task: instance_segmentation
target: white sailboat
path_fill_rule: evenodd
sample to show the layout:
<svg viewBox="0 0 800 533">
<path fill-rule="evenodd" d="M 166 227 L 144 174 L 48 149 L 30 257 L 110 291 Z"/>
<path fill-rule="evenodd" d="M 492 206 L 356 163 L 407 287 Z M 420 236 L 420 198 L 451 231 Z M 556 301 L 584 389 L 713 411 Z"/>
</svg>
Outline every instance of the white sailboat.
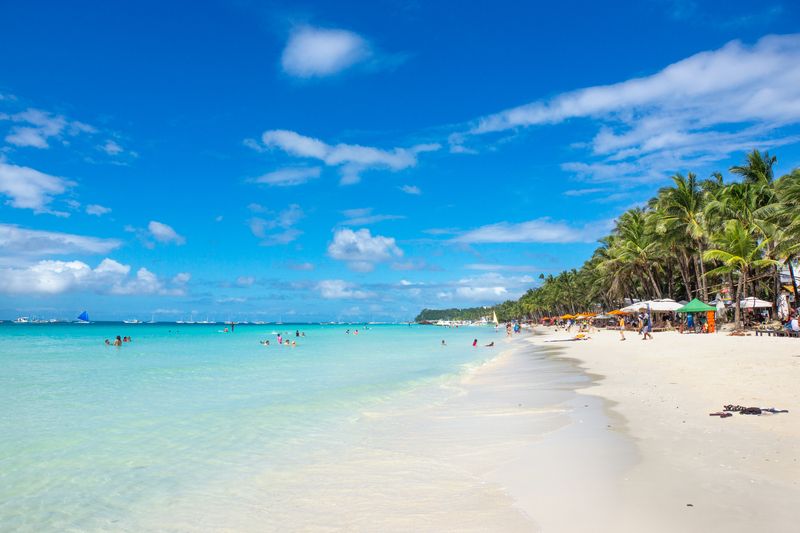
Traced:
<svg viewBox="0 0 800 533">
<path fill-rule="evenodd" d="M 123 320 L 123 323 L 128 324 L 142 324 L 140 323 L 142 322 L 137 319 L 130 319 L 126 320 Z"/>
</svg>

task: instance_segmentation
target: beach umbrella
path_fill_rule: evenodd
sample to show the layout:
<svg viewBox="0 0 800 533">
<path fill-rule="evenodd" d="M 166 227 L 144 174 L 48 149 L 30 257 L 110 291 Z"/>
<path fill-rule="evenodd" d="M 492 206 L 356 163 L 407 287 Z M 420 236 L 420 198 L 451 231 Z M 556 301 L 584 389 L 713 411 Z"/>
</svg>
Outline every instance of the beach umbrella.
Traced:
<svg viewBox="0 0 800 533">
<path fill-rule="evenodd" d="M 616 316 L 628 314 L 622 310 L 614 310 L 607 313 L 610 315 Z"/>
<path fill-rule="evenodd" d="M 681 313 L 689 313 L 702 312 L 715 311 L 716 307 L 707 304 L 696 298 L 682 307 L 676 310 L 676 312 Z"/>
<path fill-rule="evenodd" d="M 765 308 L 772 308 L 773 304 L 767 301 L 758 299 L 754 297 L 748 297 L 740 301 L 740 308 L 744 309 Z"/>
<path fill-rule="evenodd" d="M 648 312 L 671 312 L 675 311 L 681 307 L 682 305 L 671 299 L 658 299 L 641 302 L 638 302 L 622 308 L 621 311 L 629 313 L 636 312 L 643 308 L 648 309 Z"/>
</svg>

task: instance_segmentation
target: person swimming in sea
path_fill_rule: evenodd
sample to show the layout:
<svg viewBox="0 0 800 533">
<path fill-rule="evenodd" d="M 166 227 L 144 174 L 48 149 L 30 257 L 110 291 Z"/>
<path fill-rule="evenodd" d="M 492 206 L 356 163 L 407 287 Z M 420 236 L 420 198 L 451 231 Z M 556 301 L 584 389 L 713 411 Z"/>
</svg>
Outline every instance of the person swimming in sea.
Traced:
<svg viewBox="0 0 800 533">
<path fill-rule="evenodd" d="M 268 346 L 270 345 L 270 341 L 268 340 L 261 340 L 260 343 L 261 345 Z"/>
<path fill-rule="evenodd" d="M 107 345 L 111 345 L 111 341 L 110 343 L 109 339 L 105 339 L 104 344 Z"/>
<path fill-rule="evenodd" d="M 488 344 L 484 346 L 486 347 L 494 347 L 494 343 L 493 341 Z"/>
<path fill-rule="evenodd" d="M 120 336 L 118 334 L 115 339 L 113 343 L 114 346 L 120 346 L 122 345 L 122 341 Z"/>
<path fill-rule="evenodd" d="M 476 340 L 475 338 L 472 344 L 473 347 L 477 347 L 478 342 L 477 338 Z"/>
<path fill-rule="evenodd" d="M 447 346 L 447 345 L 444 339 L 442 339 L 441 344 L 443 346 Z"/>
</svg>

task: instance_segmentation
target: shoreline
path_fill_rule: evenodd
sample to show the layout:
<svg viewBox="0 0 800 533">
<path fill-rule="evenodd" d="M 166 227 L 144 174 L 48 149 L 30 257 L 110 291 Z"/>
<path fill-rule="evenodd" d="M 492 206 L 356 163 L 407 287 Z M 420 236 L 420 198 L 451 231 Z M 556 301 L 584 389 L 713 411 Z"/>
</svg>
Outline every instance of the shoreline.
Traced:
<svg viewBox="0 0 800 533">
<path fill-rule="evenodd" d="M 800 377 L 800 343 L 795 339 L 659 333 L 653 341 L 641 342 L 634 332 L 622 343 L 616 331 L 598 331 L 587 341 L 554 343 L 556 357 L 571 359 L 579 369 L 602 377 L 577 393 L 602 399 L 627 422 L 620 430 L 636 447 L 640 459 L 623 473 L 613 504 L 619 511 L 606 525 L 596 521 L 595 531 L 716 531 L 735 532 L 758 531 L 795 532 L 800 515 L 795 502 L 800 501 L 800 459 L 796 444 L 800 441 L 800 426 L 794 417 L 800 400 L 796 385 Z M 736 415 L 725 419 L 708 416 L 728 404 L 789 409 L 790 413 L 755 416 Z M 552 331 L 529 338 L 525 341 L 544 348 L 547 341 L 571 338 L 574 334 Z M 568 531 L 569 523 L 555 531 Z"/>
</svg>

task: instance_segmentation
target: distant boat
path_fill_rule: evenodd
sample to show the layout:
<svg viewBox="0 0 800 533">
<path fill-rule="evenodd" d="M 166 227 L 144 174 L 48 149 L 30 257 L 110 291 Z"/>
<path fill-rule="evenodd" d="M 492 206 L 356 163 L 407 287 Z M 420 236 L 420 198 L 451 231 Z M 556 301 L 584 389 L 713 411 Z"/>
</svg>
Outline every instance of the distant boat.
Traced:
<svg viewBox="0 0 800 533">
<path fill-rule="evenodd" d="M 146 323 L 148 324 L 154 324 L 156 323 L 154 319 L 154 315 L 152 315 L 151 318 L 151 320 Z"/>
<path fill-rule="evenodd" d="M 74 323 L 79 324 L 89 324 L 90 322 L 88 312 L 84 310 L 77 318 L 74 322 Z"/>
<path fill-rule="evenodd" d="M 141 322 L 137 319 L 130 319 L 128 320 L 123 320 L 123 323 L 128 324 L 140 324 Z"/>
<path fill-rule="evenodd" d="M 25 324 L 30 323 L 30 318 L 25 316 L 21 316 L 21 317 L 16 318 L 13 322 L 17 324 Z"/>
<path fill-rule="evenodd" d="M 492 320 L 495 325 L 499 325 L 499 322 L 495 311 L 493 311 L 493 313 Z"/>
</svg>

